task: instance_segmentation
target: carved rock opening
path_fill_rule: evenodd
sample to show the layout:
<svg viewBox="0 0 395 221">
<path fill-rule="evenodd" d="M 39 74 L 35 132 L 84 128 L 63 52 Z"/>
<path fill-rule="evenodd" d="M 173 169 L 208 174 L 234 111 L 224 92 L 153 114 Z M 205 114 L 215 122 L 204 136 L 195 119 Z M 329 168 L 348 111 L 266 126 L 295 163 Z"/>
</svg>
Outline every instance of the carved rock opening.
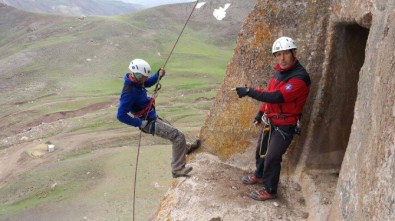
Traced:
<svg viewBox="0 0 395 221">
<path fill-rule="evenodd" d="M 320 108 L 320 117 L 317 121 L 314 138 L 316 136 L 314 148 L 309 167 L 316 169 L 331 169 L 340 170 L 340 169 L 347 146 L 354 116 L 354 108 L 358 90 L 359 73 L 365 58 L 365 51 L 369 30 L 355 24 L 340 24 L 335 25 L 331 41 L 329 56 L 323 83 L 322 88 L 323 96 L 323 102 Z"/>
</svg>

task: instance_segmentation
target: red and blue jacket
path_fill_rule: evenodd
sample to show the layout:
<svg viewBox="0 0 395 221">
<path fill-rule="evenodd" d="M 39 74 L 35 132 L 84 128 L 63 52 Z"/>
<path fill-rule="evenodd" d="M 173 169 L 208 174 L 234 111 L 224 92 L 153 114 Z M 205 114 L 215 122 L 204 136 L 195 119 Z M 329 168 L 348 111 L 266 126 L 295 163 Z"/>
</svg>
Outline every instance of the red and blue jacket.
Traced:
<svg viewBox="0 0 395 221">
<path fill-rule="evenodd" d="M 159 71 L 147 79 L 143 85 L 138 84 L 132 81 L 131 74 L 127 73 L 124 78 L 124 84 L 120 98 L 120 101 L 117 113 L 117 119 L 121 122 L 131 126 L 137 127 L 141 127 L 142 120 L 146 119 L 149 120 L 156 120 L 157 116 L 155 109 L 153 106 L 153 98 L 148 96 L 146 88 L 153 86 L 158 81 Z"/>
<path fill-rule="evenodd" d="M 302 111 L 309 94 L 311 81 L 309 75 L 302 65 L 296 59 L 291 67 L 285 70 L 281 69 L 279 65 L 274 66 L 276 71 L 273 78 L 269 82 L 267 90 L 260 88 L 256 88 L 248 93 L 249 96 L 257 100 L 264 102 L 258 112 L 266 113 L 266 117 L 275 125 L 295 125 L 302 115 Z"/>
</svg>

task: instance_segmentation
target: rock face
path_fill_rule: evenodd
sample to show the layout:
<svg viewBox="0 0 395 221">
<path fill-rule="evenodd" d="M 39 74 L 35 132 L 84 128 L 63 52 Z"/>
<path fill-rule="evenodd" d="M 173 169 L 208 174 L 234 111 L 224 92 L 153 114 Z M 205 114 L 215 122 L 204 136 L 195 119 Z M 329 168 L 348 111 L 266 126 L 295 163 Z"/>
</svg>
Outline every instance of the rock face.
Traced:
<svg viewBox="0 0 395 221">
<path fill-rule="evenodd" d="M 273 59 L 270 50 L 273 41 L 281 36 L 288 36 L 297 40 L 299 60 L 309 72 L 312 80 L 310 96 L 305 108 L 302 123 L 302 136 L 295 138 L 283 161 L 281 184 L 287 190 L 289 182 L 282 182 L 290 178 L 300 184 L 306 206 L 305 213 L 294 219 L 323 220 L 395 220 L 395 157 L 395 79 L 393 75 L 395 71 L 395 0 L 308 0 L 302 1 L 260 0 L 247 18 L 239 35 L 233 57 L 228 66 L 225 77 L 200 135 L 203 142 L 203 150 L 217 156 L 224 162 L 232 161 L 233 165 L 242 166 L 237 157 L 253 151 L 259 130 L 251 125 L 260 103 L 248 98 L 239 99 L 232 88 L 245 85 L 265 87 L 272 74 Z M 184 220 L 168 212 L 167 217 L 176 220 Z M 260 220 L 271 220 L 264 217 L 279 218 L 266 213 Z M 218 215 L 220 221 L 225 216 Z M 184 213 L 189 212 L 186 206 Z M 252 153 L 249 160 L 253 161 Z M 264 214 L 265 207 L 261 207 Z M 160 207 L 166 207 L 166 203 Z"/>
</svg>

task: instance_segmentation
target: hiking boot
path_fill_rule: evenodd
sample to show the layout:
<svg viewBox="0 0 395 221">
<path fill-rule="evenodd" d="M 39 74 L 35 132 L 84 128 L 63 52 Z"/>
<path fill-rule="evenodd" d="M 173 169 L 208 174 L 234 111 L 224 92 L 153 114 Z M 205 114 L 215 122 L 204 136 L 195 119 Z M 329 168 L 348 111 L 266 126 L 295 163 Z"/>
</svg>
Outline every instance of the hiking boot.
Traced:
<svg viewBox="0 0 395 221">
<path fill-rule="evenodd" d="M 182 169 L 172 172 L 173 178 L 182 177 L 186 177 L 190 176 L 187 174 L 191 171 L 192 171 L 193 168 L 191 167 L 183 167 Z"/>
<path fill-rule="evenodd" d="M 201 140 L 199 139 L 198 138 L 195 142 L 189 145 L 188 145 L 187 149 L 187 153 L 185 154 L 189 154 L 191 153 L 197 149 L 201 146 Z"/>
<path fill-rule="evenodd" d="M 250 197 L 255 200 L 262 201 L 268 200 L 271 199 L 275 199 L 277 197 L 276 194 L 272 194 L 268 192 L 265 190 L 260 190 L 262 191 L 257 191 L 251 192 Z"/>
<path fill-rule="evenodd" d="M 259 178 L 254 176 L 244 176 L 242 179 L 243 184 L 249 185 L 258 184 L 262 184 L 263 182 L 263 178 Z"/>
</svg>

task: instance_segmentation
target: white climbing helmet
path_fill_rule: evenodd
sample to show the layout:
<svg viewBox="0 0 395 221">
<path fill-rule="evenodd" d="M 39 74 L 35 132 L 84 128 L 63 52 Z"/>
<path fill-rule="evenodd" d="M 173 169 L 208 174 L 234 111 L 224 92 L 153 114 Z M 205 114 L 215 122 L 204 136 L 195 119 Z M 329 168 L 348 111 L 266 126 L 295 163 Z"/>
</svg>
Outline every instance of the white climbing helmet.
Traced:
<svg viewBox="0 0 395 221">
<path fill-rule="evenodd" d="M 145 76 L 150 76 L 151 72 L 151 68 L 149 64 L 144 60 L 140 59 L 135 59 L 131 61 L 129 66 L 129 70 L 134 73 L 139 73 Z"/>
<path fill-rule="evenodd" d="M 286 37 L 280 37 L 274 42 L 272 48 L 272 52 L 273 54 L 277 52 L 286 50 L 297 49 L 297 47 L 294 40 L 292 38 Z"/>
</svg>

